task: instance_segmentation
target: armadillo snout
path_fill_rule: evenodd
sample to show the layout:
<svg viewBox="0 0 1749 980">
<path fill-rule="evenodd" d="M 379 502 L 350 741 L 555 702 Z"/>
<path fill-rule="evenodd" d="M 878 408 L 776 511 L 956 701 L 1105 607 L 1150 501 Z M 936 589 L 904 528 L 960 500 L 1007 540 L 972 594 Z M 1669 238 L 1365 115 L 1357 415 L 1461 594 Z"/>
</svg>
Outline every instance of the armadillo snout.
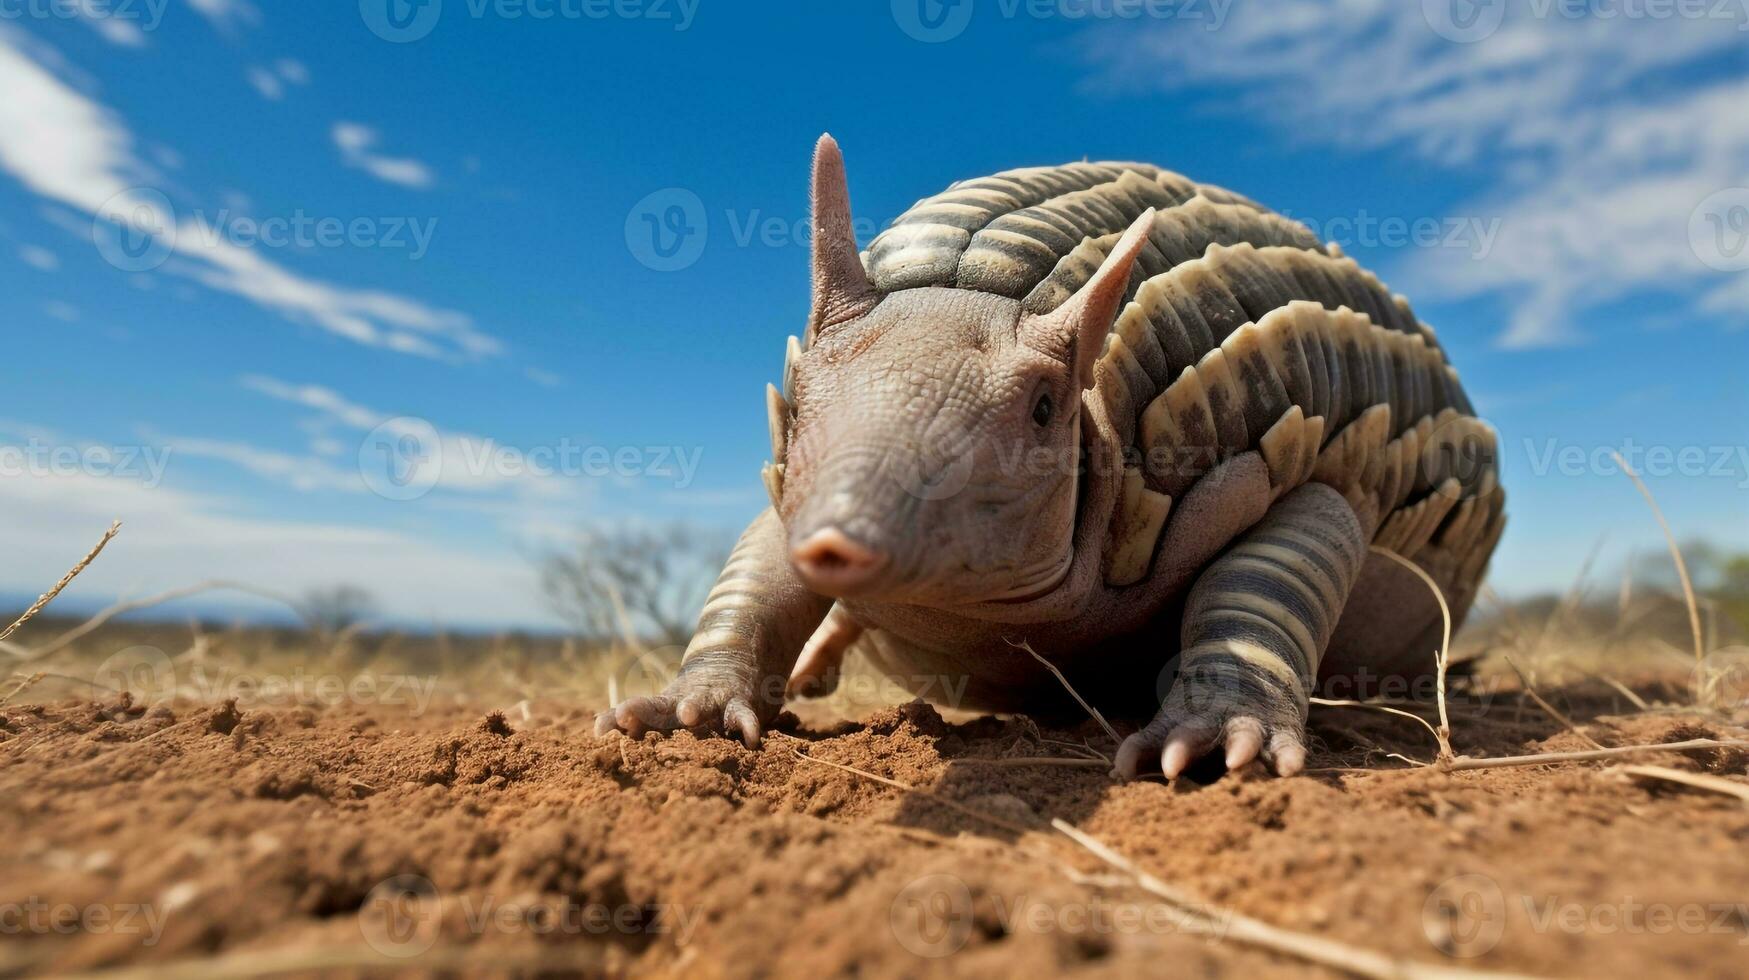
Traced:
<svg viewBox="0 0 1749 980">
<path fill-rule="evenodd" d="M 889 563 L 889 555 L 857 540 L 835 527 L 827 527 L 813 532 L 792 548 L 791 561 L 797 572 L 809 588 L 820 594 L 835 596 L 852 595 L 867 588 Z"/>
</svg>

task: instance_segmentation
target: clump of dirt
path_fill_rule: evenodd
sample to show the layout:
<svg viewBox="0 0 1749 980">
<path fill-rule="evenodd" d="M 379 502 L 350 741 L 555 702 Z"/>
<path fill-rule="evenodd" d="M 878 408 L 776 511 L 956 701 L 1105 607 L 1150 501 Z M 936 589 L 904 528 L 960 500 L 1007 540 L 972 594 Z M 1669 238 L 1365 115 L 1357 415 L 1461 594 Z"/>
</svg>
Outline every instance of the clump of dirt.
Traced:
<svg viewBox="0 0 1749 980">
<path fill-rule="evenodd" d="M 1572 976 L 1739 972 L 1749 928 L 1749 809 L 1730 797 L 1615 777 L 1596 764 L 1454 773 L 1408 768 L 1389 754 L 1430 758 L 1428 733 L 1405 719 L 1339 708 L 1314 714 L 1312 773 L 1292 781 L 1229 775 L 1208 783 L 1114 782 L 1104 764 L 1015 762 L 1090 758 L 1113 748 L 1097 725 L 1043 730 L 1027 718 L 948 719 L 921 702 L 877 711 L 853 723 L 786 717 L 757 752 L 717 737 L 595 737 L 592 706 L 532 703 L 513 713 L 349 707 L 253 710 L 235 703 L 144 707 L 125 698 L 0 707 L 0 974 L 204 960 L 314 972 L 396 965 L 424 971 L 765 974 L 972 975 L 1068 970 L 1086 974 L 1320 972 L 1226 938 L 1187 934 L 1156 901 L 1050 828 L 1052 817 L 1070 821 L 1164 880 L 1222 909 L 1383 954 L 1430 963 Z M 1458 751 L 1482 756 L 1586 748 L 1583 739 L 1515 700 L 1458 711 Z M 1665 715 L 1604 715 L 1608 702 L 1559 697 L 1607 745 L 1746 735 L 1740 724 Z M 1740 777 L 1742 753 L 1652 758 L 1662 765 Z M 824 763 L 862 770 L 927 792 L 910 793 Z"/>
</svg>

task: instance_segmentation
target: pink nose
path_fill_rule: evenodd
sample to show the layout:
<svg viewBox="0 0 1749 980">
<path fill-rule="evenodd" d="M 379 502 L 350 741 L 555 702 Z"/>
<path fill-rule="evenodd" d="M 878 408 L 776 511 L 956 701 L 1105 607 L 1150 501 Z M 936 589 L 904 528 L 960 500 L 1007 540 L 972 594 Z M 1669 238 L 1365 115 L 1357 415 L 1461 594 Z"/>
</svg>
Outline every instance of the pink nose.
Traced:
<svg viewBox="0 0 1749 980">
<path fill-rule="evenodd" d="M 870 582 L 887 563 L 887 556 L 853 539 L 836 528 L 829 527 L 813 533 L 791 550 L 792 563 L 806 583 L 815 590 L 824 594 L 841 595 L 855 591 Z"/>
</svg>

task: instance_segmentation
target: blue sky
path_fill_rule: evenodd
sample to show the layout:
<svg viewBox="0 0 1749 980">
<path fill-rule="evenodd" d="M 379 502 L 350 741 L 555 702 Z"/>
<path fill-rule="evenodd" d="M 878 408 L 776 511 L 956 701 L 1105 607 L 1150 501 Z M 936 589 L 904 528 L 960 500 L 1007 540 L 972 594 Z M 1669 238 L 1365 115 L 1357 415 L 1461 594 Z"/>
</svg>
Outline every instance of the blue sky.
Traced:
<svg viewBox="0 0 1749 980">
<path fill-rule="evenodd" d="M 528 558 L 582 524 L 678 518 L 739 527 L 764 503 L 757 470 L 768 452 L 761 392 L 806 315 L 806 170 L 813 139 L 830 130 L 846 151 L 855 214 L 869 234 L 947 182 L 1007 168 L 1087 158 L 1147 160 L 1238 191 L 1305 221 L 1387 278 L 1439 332 L 1482 411 L 1501 431 L 1513 523 L 1493 568 L 1496 587 L 1509 595 L 1566 585 L 1601 539 L 1606 564 L 1660 541 L 1641 499 L 1600 453 L 1622 448 L 1642 467 L 1680 535 L 1749 548 L 1749 31 L 1743 3 L 1697 4 L 1232 0 L 1144 4 L 1042 0 L 730 4 L 708 0 L 430 0 L 391 22 L 382 3 L 258 4 L 241 0 L 0 0 L 0 311 L 11 365 L 0 420 L 0 505 L 7 517 L 0 595 L 34 596 L 118 516 L 124 533 L 66 597 L 73 606 L 224 577 L 290 593 L 349 581 L 369 587 L 391 619 L 469 626 L 548 625 Z"/>
</svg>

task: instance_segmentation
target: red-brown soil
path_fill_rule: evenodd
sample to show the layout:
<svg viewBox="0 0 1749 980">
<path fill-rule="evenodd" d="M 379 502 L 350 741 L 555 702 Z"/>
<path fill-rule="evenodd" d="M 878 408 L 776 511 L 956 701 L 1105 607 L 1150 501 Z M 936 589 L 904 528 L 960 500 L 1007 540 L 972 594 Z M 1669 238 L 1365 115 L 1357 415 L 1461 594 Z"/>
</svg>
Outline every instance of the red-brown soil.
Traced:
<svg viewBox="0 0 1749 980">
<path fill-rule="evenodd" d="M 1055 738 L 1111 750 L 1097 726 L 1043 733 L 1028 719 L 948 721 L 923 704 L 876 710 L 855 723 L 789 720 L 756 752 L 719 738 L 593 736 L 587 706 L 538 704 L 508 720 L 478 709 L 236 708 L 225 704 L 142 707 L 115 698 L 0 707 L 0 975 L 159 966 L 183 976 L 197 960 L 222 974 L 411 972 L 759 975 L 1331 975 L 1324 967 L 1173 929 L 1155 901 L 1049 827 L 1050 817 L 1071 821 L 1179 889 L 1275 925 L 1425 964 L 1567 976 L 1742 976 L 1749 967 L 1749 807 L 1728 796 L 1625 778 L 1600 763 L 1459 773 L 1407 769 L 1385 752 L 1431 758 L 1429 733 L 1405 719 L 1338 708 L 1315 712 L 1313 774 L 1290 780 L 1226 776 L 1206 784 L 1117 783 L 1101 768 L 1002 766 L 976 760 L 1070 754 Z M 1591 736 L 1609 745 L 1749 734 L 1722 717 L 1643 712 L 1589 688 L 1544 693 L 1579 716 Z M 1473 756 L 1584 748 L 1581 739 L 1517 696 L 1454 709 L 1457 750 Z M 1002 826 L 868 779 L 798 758 L 800 752 L 895 779 L 1003 820 Z M 1746 755 L 1723 750 L 1644 761 L 1743 779 Z"/>
</svg>

